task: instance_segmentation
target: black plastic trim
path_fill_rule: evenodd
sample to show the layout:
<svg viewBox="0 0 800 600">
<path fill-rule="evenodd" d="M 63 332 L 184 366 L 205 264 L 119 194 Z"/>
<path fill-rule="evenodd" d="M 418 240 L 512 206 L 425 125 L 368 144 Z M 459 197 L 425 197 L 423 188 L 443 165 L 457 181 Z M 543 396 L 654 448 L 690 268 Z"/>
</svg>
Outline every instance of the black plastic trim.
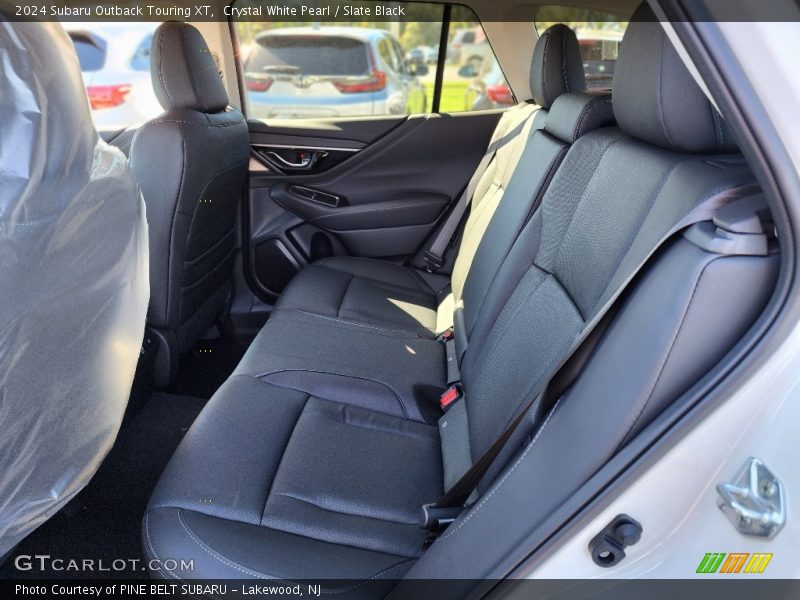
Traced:
<svg viewBox="0 0 800 600">
<path fill-rule="evenodd" d="M 437 60 L 437 68 L 434 85 L 434 90 L 432 104 L 432 113 L 439 113 L 443 86 L 444 71 L 446 64 L 447 49 L 448 45 L 450 24 L 452 11 L 452 4 L 445 4 L 443 9 L 441 30 L 440 33 L 439 52 Z"/>
</svg>

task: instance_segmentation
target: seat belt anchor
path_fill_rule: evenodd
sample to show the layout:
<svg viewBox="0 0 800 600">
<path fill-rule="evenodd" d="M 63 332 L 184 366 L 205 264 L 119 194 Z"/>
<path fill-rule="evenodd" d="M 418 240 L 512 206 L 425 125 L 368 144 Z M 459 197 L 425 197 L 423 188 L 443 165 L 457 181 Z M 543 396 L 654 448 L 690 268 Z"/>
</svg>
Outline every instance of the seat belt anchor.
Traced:
<svg viewBox="0 0 800 600">
<path fill-rule="evenodd" d="M 426 264 L 426 270 L 430 273 L 434 273 L 444 266 L 445 261 L 443 256 L 436 255 L 429 250 L 424 251 L 424 260 Z"/>
<path fill-rule="evenodd" d="M 463 511 L 465 507 L 439 507 L 434 503 L 422 505 L 422 510 L 421 527 L 426 530 L 433 531 L 443 530 L 451 524 Z"/>
</svg>

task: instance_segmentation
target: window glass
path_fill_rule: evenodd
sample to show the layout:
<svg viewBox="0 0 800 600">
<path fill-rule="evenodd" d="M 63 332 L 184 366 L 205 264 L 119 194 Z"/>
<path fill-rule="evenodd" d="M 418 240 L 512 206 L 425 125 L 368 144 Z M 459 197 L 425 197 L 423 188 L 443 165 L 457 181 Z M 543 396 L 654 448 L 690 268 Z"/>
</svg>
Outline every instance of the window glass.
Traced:
<svg viewBox="0 0 800 600">
<path fill-rule="evenodd" d="M 69 33 L 79 59 L 82 72 L 89 72 L 101 70 L 105 62 L 106 54 L 106 44 L 104 39 L 100 38 L 88 31 L 75 31 Z"/>
<path fill-rule="evenodd" d="M 163 110 L 155 97 L 150 78 L 150 43 L 158 23 L 112 23 L 108 22 L 82 23 L 63 23 L 63 25 L 74 45 L 80 64 L 83 78 L 92 111 L 92 117 L 98 130 L 112 130 L 136 126 L 160 114 Z"/>
<path fill-rule="evenodd" d="M 598 90 L 610 90 L 612 86 L 614 70 L 622 38 L 628 22 L 617 15 L 600 11 L 570 7 L 546 6 L 537 11 L 535 26 L 540 35 L 550 26 L 557 23 L 564 23 L 575 31 L 579 44 L 588 88 Z"/>
<path fill-rule="evenodd" d="M 443 4 L 407 3 L 392 2 L 404 6 L 405 20 L 390 22 L 339 19 L 335 22 L 234 21 L 234 26 L 239 43 L 241 64 L 247 93 L 247 115 L 256 118 L 308 118 L 373 116 L 430 112 L 433 108 L 444 8 Z M 464 65 L 452 55 L 449 43 L 444 75 L 440 111 L 460 111 L 512 104 L 513 99 L 494 57 L 484 34 L 472 12 L 455 6 L 452 13 L 460 20 L 451 27 L 450 41 L 459 36 L 460 47 L 476 47 L 487 60 L 479 64 L 472 62 L 473 71 L 458 70 Z M 478 99 L 478 85 L 495 85 L 490 92 L 499 103 Z M 245 9 L 253 0 L 236 0 L 234 6 Z M 352 2 L 353 6 L 375 7 L 371 2 Z M 484 87 L 479 90 L 486 95 Z"/>
<path fill-rule="evenodd" d="M 483 29 L 472 11 L 463 5 L 453 6 L 450 26 L 440 108 L 440 112 L 454 112 L 506 108 L 516 103 L 515 99 Z"/>
<path fill-rule="evenodd" d="M 130 65 L 133 70 L 150 72 L 150 64 L 151 48 L 153 35 L 149 34 L 143 39 L 131 58 Z"/>
</svg>

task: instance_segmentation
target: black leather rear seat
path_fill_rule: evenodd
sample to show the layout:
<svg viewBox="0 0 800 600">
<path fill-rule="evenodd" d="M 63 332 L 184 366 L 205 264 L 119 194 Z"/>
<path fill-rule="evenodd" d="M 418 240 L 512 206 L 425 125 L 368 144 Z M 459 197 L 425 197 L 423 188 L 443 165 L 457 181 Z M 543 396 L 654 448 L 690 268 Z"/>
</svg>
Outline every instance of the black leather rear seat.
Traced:
<svg viewBox="0 0 800 600">
<path fill-rule="evenodd" d="M 433 425 L 417 403 L 414 413 L 402 404 L 416 392 L 402 389 L 402 381 L 420 380 L 416 370 L 430 369 L 430 385 L 441 389 L 444 366 L 441 345 L 373 312 L 361 321 L 313 313 L 298 296 L 269 323 L 235 374 L 217 392 L 189 432 L 162 476 L 144 519 L 144 544 L 149 557 L 193 559 L 194 571 L 160 571 L 161 576 L 181 578 L 351 579 L 327 585 L 328 591 L 359 595 L 368 581 L 405 577 L 477 577 L 523 550 L 532 531 L 635 434 L 718 361 L 750 325 L 766 301 L 774 281 L 777 259 L 760 250 L 748 255 L 713 252 L 685 236 L 676 238 L 661 252 L 627 296 L 576 381 L 561 398 L 531 441 L 525 426 L 478 488 L 478 497 L 428 550 L 423 552 L 424 531 L 417 525 L 421 505 L 436 501 L 502 431 L 515 411 L 552 371 L 610 293 L 652 249 L 653 240 L 705 199 L 747 186 L 753 180 L 710 105 L 680 61 L 649 9 L 639 8 L 626 33 L 616 71 L 614 110 L 619 125 L 588 132 L 572 143 L 531 219 L 521 210 L 514 237 L 491 273 L 468 271 L 461 301 L 454 307 L 456 340 L 465 396 Z M 478 256 L 496 251 L 491 232 L 518 198 L 509 185 L 471 262 L 490 265 Z M 335 355 L 358 347 L 363 364 L 342 375 L 334 371 L 345 363 Z M 526 151 L 520 158 L 513 177 L 540 167 Z M 554 119 L 555 102 L 545 128 L 555 135 L 568 122 Z M 489 281 L 471 295 L 472 279 Z M 262 359 L 273 346 L 284 357 Z"/>
<path fill-rule="evenodd" d="M 613 122 L 610 96 L 568 91 L 582 88 L 583 73 L 574 32 L 560 24 L 549 29 L 538 42 L 532 69 L 532 89 L 547 89 L 548 93 L 535 93 L 536 106 L 527 103 L 510 110 L 502 119 L 492 140 L 498 151 L 477 185 L 451 279 L 438 293 L 424 291 L 426 273 L 378 260 L 339 257 L 310 266 L 293 281 L 235 372 L 308 393 L 343 398 L 350 403 L 413 420 L 435 422 L 440 414 L 431 400 L 436 400 L 447 381 L 443 345 L 432 338 L 457 321 L 460 341 L 470 338 L 481 312 L 496 310 L 502 299 L 489 297 L 493 282 L 522 227 L 538 205 L 551 178 L 572 143 L 586 133 Z M 564 72 L 569 73 L 570 88 L 566 86 Z M 550 45 L 547 54 L 540 48 Z"/>
<path fill-rule="evenodd" d="M 525 102 L 506 112 L 497 126 L 489 147 L 496 156 L 483 173 L 475 173 L 478 178 L 452 278 L 428 275 L 424 270 L 373 259 L 335 257 L 317 262 L 299 274 L 277 302 L 276 311 L 294 310 L 381 329 L 408 332 L 428 340 L 453 324 L 453 309 L 462 299 L 470 272 L 479 271 L 484 275 L 495 273 L 529 212 L 540 198 L 540 192 L 562 158 L 567 146 L 584 133 L 613 121 L 609 95 L 585 95 L 585 81 L 577 38 L 572 30 L 562 24 L 547 29 L 537 43 L 530 74 L 533 102 Z M 471 286 L 485 291 L 489 281 L 480 281 Z M 548 131 L 548 123 L 555 123 L 561 126 Z M 480 243 L 487 236 L 491 243 Z M 502 202 L 509 195 L 512 202 Z M 479 263 L 473 270 L 473 260 Z"/>
</svg>

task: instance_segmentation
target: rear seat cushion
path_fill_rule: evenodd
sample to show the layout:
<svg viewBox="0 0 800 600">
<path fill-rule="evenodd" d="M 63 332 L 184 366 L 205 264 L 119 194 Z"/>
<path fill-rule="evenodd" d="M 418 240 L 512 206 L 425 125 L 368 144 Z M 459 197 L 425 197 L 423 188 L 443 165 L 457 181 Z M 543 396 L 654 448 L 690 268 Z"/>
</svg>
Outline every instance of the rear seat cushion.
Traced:
<svg viewBox="0 0 800 600">
<path fill-rule="evenodd" d="M 408 334 L 404 336 L 336 321 L 321 316 L 293 311 L 275 312 L 248 350 L 235 373 L 249 375 L 277 385 L 360 406 L 405 419 L 434 422 L 438 418 L 436 400 L 446 386 L 445 348 L 442 343 Z"/>
<path fill-rule="evenodd" d="M 389 329 L 398 329 L 415 333 L 431 339 L 436 328 L 438 299 L 437 293 L 416 269 L 384 261 L 352 257 L 331 257 L 308 266 L 295 277 L 276 303 L 275 310 L 294 310 L 316 314 L 343 321 L 361 323 Z M 447 287 L 447 278 L 440 277 L 438 281 L 442 287 Z"/>
<path fill-rule="evenodd" d="M 192 571 L 167 573 L 173 577 L 238 578 L 344 577 L 357 580 L 378 577 L 399 577 L 421 553 L 425 532 L 418 525 L 420 505 L 437 500 L 443 489 L 437 427 L 385 415 L 265 383 L 249 376 L 233 376 L 213 397 L 176 452 L 152 498 L 144 524 L 144 545 L 150 557 L 194 557 L 202 563 Z"/>
</svg>

